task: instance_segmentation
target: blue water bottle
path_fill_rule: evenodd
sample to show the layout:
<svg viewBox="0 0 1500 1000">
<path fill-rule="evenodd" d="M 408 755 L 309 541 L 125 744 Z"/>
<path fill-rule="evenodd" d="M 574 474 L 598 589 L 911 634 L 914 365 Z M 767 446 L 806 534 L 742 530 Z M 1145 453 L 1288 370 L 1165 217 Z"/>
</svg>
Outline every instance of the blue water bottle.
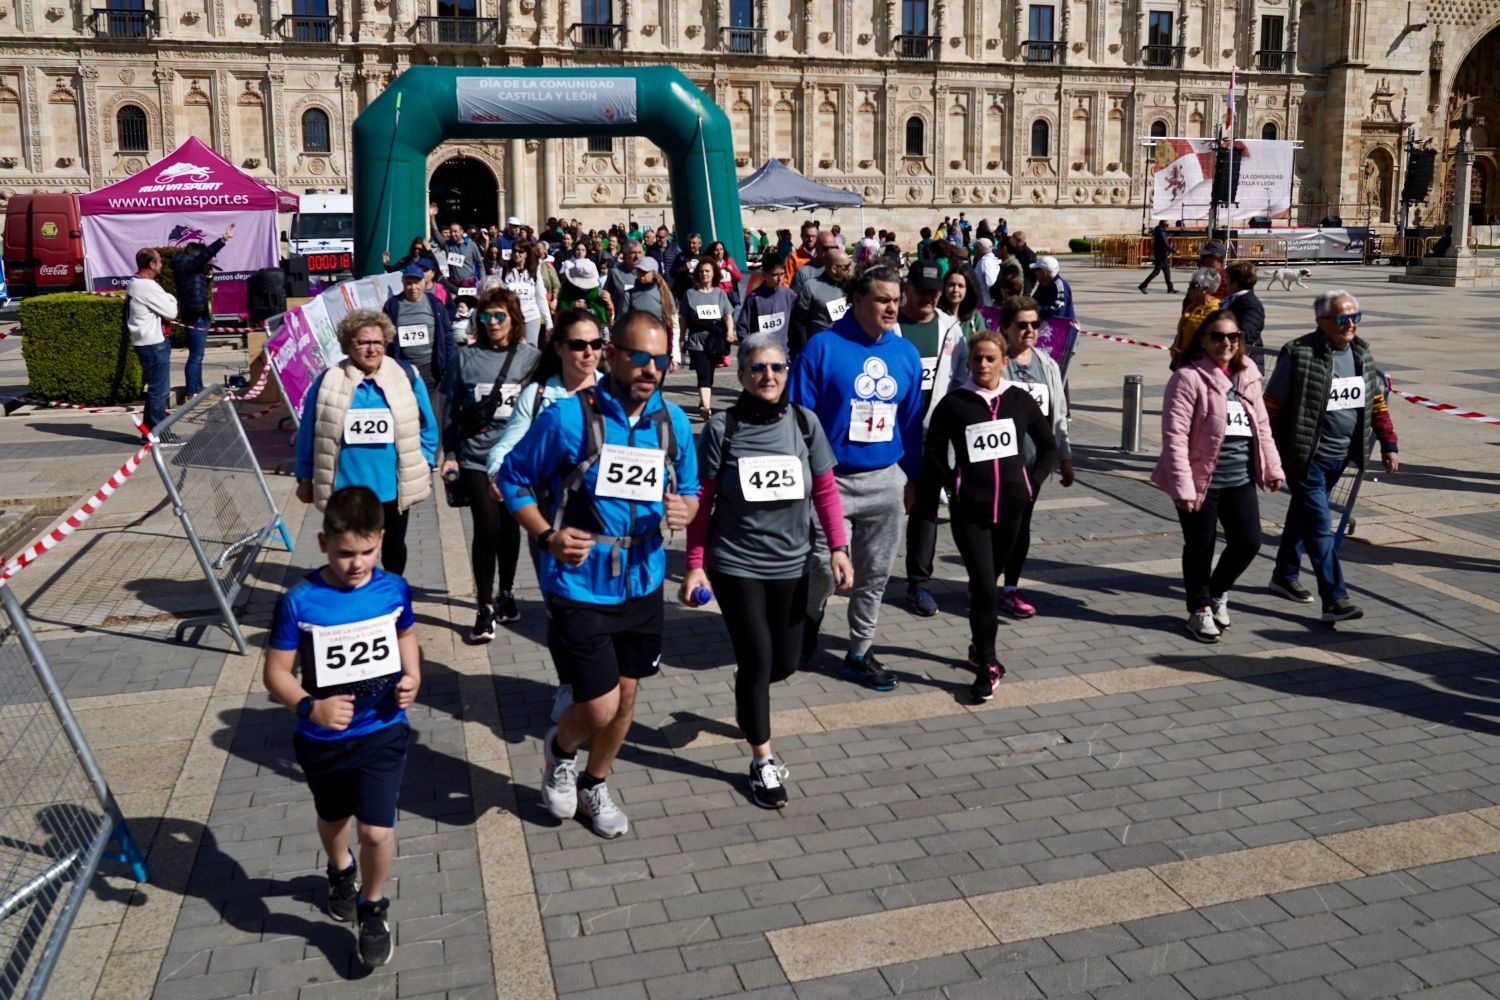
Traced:
<svg viewBox="0 0 1500 1000">
<path fill-rule="evenodd" d="M 700 584 L 690 593 L 690 604 L 694 607 L 701 607 L 712 602 L 713 596 L 710 590 L 706 587 Z"/>
</svg>

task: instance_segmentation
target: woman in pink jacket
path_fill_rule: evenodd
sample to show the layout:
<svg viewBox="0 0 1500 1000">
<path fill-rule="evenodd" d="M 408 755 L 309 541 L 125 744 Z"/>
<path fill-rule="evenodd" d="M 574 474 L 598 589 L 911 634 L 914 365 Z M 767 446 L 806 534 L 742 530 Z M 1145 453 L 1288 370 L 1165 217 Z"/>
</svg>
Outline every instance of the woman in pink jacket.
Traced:
<svg viewBox="0 0 1500 1000">
<path fill-rule="evenodd" d="M 1184 535 L 1182 562 L 1188 609 L 1187 630 L 1195 639 L 1214 644 L 1230 625 L 1227 596 L 1232 585 L 1253 560 L 1260 546 L 1261 533 L 1256 485 L 1275 492 L 1285 478 L 1263 401 L 1261 372 L 1246 355 L 1237 320 L 1229 310 L 1215 310 L 1202 322 L 1165 389 L 1162 422 L 1162 453 L 1152 477 L 1175 503 Z M 1213 563 L 1217 525 L 1222 525 L 1227 544 L 1215 567 Z"/>
</svg>

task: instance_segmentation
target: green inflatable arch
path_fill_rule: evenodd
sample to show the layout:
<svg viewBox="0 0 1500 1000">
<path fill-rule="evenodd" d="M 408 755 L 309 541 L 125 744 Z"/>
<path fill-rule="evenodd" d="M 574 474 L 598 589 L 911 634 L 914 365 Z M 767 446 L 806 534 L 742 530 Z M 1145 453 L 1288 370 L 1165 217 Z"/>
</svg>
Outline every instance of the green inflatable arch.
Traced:
<svg viewBox="0 0 1500 1000">
<path fill-rule="evenodd" d="M 719 239 L 743 266 L 743 233 L 730 125 L 723 111 L 680 72 L 667 66 L 636 69 L 590 68 L 542 69 L 415 67 L 404 72 L 356 120 L 353 131 L 355 224 L 354 271 L 361 276 L 383 272 L 382 251 L 400 256 L 413 235 L 427 233 L 427 157 L 445 140 L 640 135 L 659 145 L 667 160 L 674 218 L 679 233 L 701 232 L 706 242 Z"/>
</svg>

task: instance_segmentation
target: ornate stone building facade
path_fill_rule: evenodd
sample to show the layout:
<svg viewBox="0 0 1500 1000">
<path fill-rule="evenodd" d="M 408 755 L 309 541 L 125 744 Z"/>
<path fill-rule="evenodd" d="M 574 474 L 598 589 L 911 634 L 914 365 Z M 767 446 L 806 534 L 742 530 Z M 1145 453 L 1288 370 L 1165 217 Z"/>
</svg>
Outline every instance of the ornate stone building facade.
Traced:
<svg viewBox="0 0 1500 1000">
<path fill-rule="evenodd" d="M 742 174 L 775 156 L 816 180 L 862 191 L 869 221 L 909 231 L 949 212 L 1011 219 L 1054 242 L 1076 234 L 1133 230 L 1142 223 L 1149 135 L 1211 135 L 1222 114 L 1229 70 L 1238 70 L 1240 135 L 1301 140 L 1293 192 L 1300 222 L 1340 213 L 1347 220 L 1395 220 L 1408 126 L 1445 149 L 1456 139 L 1448 124 L 1468 97 L 1488 123 L 1475 131 L 1481 157 L 1470 196 L 1482 218 L 1500 213 L 1495 137 L 1500 129 L 1500 5 L 1492 0 L 493 0 L 95 0 L 101 8 L 53 0 L 0 0 L 0 197 L 31 190 L 87 190 L 133 172 L 193 133 L 252 173 L 297 191 L 348 185 L 350 126 L 363 107 L 408 66 L 676 65 L 730 114 Z M 593 223 L 662 217 L 669 189 L 661 154 L 646 140 L 459 143 L 440 148 L 429 164 L 439 199 L 463 204 L 483 223 L 512 212 L 533 220 L 557 212 Z M 1422 214 L 1432 220 L 1450 196 L 1440 160 L 1439 181 Z"/>
</svg>

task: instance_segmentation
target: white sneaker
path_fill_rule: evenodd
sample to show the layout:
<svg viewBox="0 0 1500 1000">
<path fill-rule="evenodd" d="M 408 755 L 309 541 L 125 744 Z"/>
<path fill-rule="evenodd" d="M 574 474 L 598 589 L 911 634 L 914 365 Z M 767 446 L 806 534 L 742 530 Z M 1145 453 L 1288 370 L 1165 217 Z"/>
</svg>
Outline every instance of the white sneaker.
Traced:
<svg viewBox="0 0 1500 1000">
<path fill-rule="evenodd" d="M 591 818 L 595 833 L 606 838 L 615 838 L 627 832 L 629 827 L 628 816 L 614 804 L 606 783 L 602 782 L 582 792 L 581 813 Z"/>
<path fill-rule="evenodd" d="M 1231 619 L 1228 607 L 1227 595 L 1211 599 L 1210 607 L 1213 620 L 1221 631 L 1231 627 Z"/>
<path fill-rule="evenodd" d="M 1212 608 L 1205 606 L 1190 614 L 1187 619 L 1186 626 L 1188 633 L 1194 638 L 1205 643 L 1218 643 L 1221 631 L 1215 621 Z"/>
<path fill-rule="evenodd" d="M 576 760 L 555 759 L 552 750 L 553 742 L 557 734 L 557 727 L 553 726 L 544 737 L 544 767 L 541 794 L 544 805 L 555 818 L 562 820 L 574 818 L 578 809 L 578 797 L 576 767 Z"/>
<path fill-rule="evenodd" d="M 560 684 L 555 695 L 550 715 L 551 720 L 554 724 L 559 723 L 564 711 L 573 704 L 573 689 L 571 684 Z"/>
</svg>

